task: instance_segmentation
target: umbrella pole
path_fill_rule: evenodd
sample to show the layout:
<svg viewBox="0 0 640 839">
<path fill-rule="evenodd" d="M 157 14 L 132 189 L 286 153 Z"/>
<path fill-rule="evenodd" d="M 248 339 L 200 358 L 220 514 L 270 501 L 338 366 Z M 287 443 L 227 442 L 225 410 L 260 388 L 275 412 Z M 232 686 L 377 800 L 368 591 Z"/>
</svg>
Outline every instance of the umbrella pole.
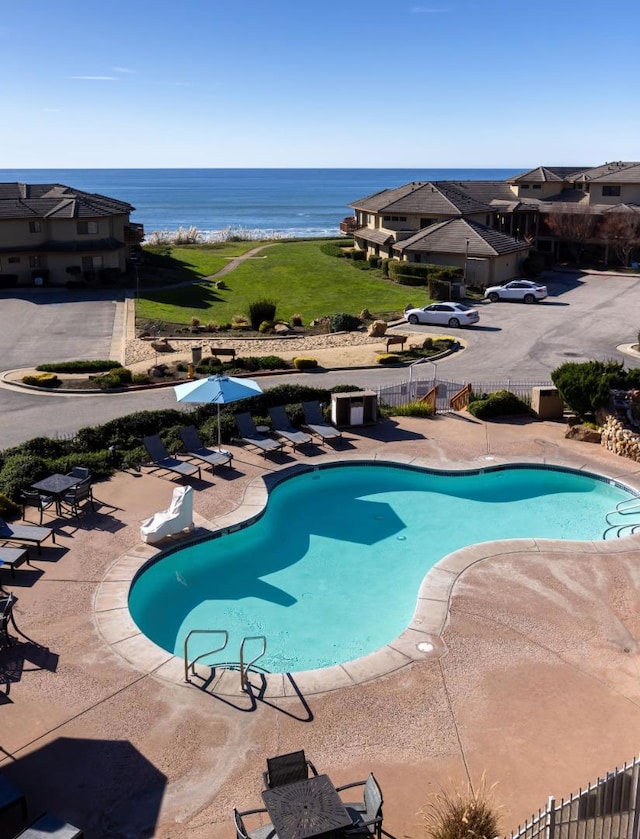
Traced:
<svg viewBox="0 0 640 839">
<path fill-rule="evenodd" d="M 218 404 L 217 407 L 217 416 L 218 438 L 218 450 L 222 449 L 221 448 L 221 432 L 220 419 L 221 415 L 220 408 L 220 404 Z"/>
</svg>

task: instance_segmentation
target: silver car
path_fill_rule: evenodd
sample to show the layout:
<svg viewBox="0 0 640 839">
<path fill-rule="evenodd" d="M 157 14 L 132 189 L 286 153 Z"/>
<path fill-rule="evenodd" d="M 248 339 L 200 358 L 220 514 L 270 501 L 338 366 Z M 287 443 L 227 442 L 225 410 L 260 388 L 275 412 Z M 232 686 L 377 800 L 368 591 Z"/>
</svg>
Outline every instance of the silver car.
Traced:
<svg viewBox="0 0 640 839">
<path fill-rule="evenodd" d="M 411 325 L 422 324 L 442 325 L 456 328 L 477 323 L 480 319 L 477 310 L 463 303 L 457 302 L 442 302 L 433 304 L 420 308 L 409 309 L 405 313 L 405 318 Z"/>
</svg>

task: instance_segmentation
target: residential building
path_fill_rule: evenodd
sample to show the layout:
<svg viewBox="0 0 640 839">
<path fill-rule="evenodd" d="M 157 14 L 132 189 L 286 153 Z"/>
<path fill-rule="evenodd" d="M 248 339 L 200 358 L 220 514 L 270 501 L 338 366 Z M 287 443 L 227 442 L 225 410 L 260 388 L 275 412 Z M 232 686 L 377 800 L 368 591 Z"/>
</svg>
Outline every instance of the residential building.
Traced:
<svg viewBox="0 0 640 839">
<path fill-rule="evenodd" d="M 61 184 L 0 183 L 0 287 L 44 285 L 65 285 L 68 281 L 109 282 L 126 270 L 128 257 L 139 248 L 144 234 L 142 225 L 130 222 L 130 215 L 134 208 L 128 203 L 104 196 L 85 192 Z"/>
<path fill-rule="evenodd" d="M 640 250 L 640 162 L 615 162 L 596 167 L 539 167 L 504 181 L 464 181 L 414 182 L 385 190 L 350 203 L 355 212 L 352 230 L 356 247 L 370 255 L 467 267 L 467 277 L 472 260 L 476 279 L 487 278 L 489 282 L 503 281 L 517 275 L 523 259 L 533 247 L 552 261 L 567 256 L 573 233 L 552 220 L 590 216 L 588 231 L 581 234 L 592 259 L 608 263 L 612 256 L 609 238 L 601 223 L 610 213 L 624 213 L 638 228 L 637 240 L 632 246 Z M 463 218 L 469 226 L 446 224 Z M 490 231 L 498 231 L 503 237 L 493 239 Z"/>
</svg>

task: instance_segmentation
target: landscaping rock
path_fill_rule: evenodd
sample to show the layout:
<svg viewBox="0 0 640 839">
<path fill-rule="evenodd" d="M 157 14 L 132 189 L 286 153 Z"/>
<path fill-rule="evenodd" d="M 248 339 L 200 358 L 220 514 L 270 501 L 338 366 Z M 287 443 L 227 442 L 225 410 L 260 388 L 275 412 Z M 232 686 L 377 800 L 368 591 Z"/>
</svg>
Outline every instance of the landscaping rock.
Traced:
<svg viewBox="0 0 640 839">
<path fill-rule="evenodd" d="M 276 335 L 287 335 L 291 333 L 291 328 L 287 324 L 281 323 L 275 323 L 273 330 Z"/>
<path fill-rule="evenodd" d="M 374 338 L 378 338 L 383 337 L 386 333 L 388 325 L 385 321 L 375 320 L 369 327 L 368 332 L 368 336 Z"/>
<path fill-rule="evenodd" d="M 601 431 L 582 425 L 574 425 L 569 427 L 564 436 L 568 439 L 574 439 L 582 442 L 601 443 Z"/>
</svg>

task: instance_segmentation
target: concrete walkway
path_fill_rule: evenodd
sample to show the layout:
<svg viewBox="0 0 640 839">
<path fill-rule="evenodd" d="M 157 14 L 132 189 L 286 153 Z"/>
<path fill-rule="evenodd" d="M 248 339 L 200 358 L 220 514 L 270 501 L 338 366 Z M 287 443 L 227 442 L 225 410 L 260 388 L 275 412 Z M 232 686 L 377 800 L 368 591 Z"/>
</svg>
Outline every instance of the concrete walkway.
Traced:
<svg viewBox="0 0 640 839">
<path fill-rule="evenodd" d="M 233 838 L 232 807 L 259 807 L 265 757 L 303 747 L 316 766 L 339 785 L 375 773 L 385 794 L 385 828 L 395 839 L 423 837 L 418 811 L 441 785 L 498 782 L 494 797 L 503 805 L 503 830 L 509 830 L 543 804 L 549 794 L 564 795 L 635 754 L 640 736 L 640 547 L 637 539 L 622 540 L 604 554 L 595 543 L 553 544 L 530 551 L 526 544 L 500 543 L 455 579 L 442 639 L 447 651 L 439 657 L 410 662 L 385 676 L 333 690 L 250 702 L 247 697 L 209 695 L 133 667 L 110 643 L 108 627 L 98 630 L 94 615 L 98 589 L 119 556 L 145 554 L 137 533 L 140 520 L 168 504 L 174 484 L 159 474 L 120 474 L 95 488 L 100 508 L 79 521 L 57 521 L 57 542 L 3 583 L 17 594 L 16 621 L 25 638 L 0 655 L 3 688 L 0 770 L 26 791 L 33 813 L 49 808 L 82 827 L 86 836 Z M 442 470 L 510 460 L 563 463 L 613 476 L 640 486 L 640 465 L 618 458 L 599 447 L 563 439 L 564 425 L 550 422 L 484 423 L 463 416 L 425 420 L 404 418 L 345 435 L 344 459 L 362 454 L 401 459 L 420 457 Z M 238 447 L 232 472 L 206 473 L 194 484 L 196 512 L 202 524 L 234 514 L 251 480 L 300 461 L 313 463 L 322 453 L 286 455 L 274 463 Z"/>
</svg>

